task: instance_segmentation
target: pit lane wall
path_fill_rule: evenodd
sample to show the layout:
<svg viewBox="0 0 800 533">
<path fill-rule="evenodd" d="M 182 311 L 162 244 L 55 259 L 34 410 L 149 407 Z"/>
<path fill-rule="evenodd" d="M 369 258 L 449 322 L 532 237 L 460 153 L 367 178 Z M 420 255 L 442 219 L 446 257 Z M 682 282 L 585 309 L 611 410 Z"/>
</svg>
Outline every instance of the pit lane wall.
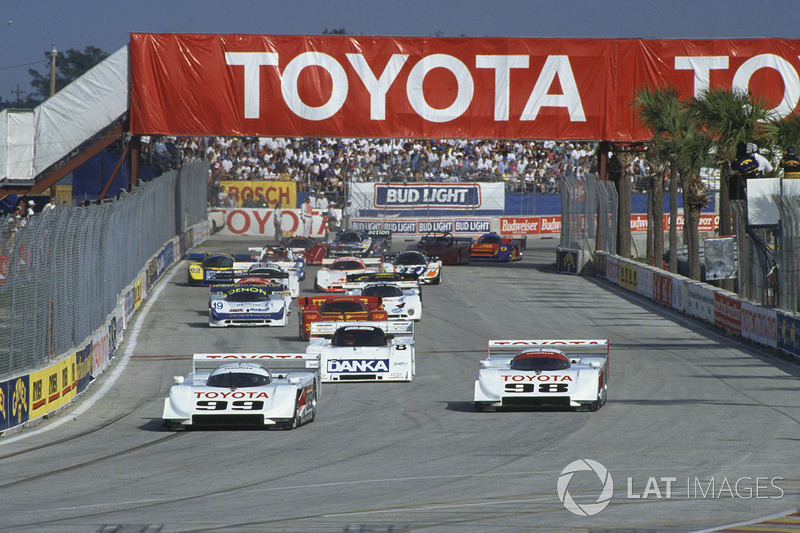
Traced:
<svg viewBox="0 0 800 533">
<path fill-rule="evenodd" d="M 764 346 L 774 348 L 796 357 L 800 357 L 800 315 L 756 304 L 743 299 L 736 294 L 719 288 L 606 252 L 599 251 L 594 254 L 594 269 L 597 276 L 637 294 L 725 331 Z"/>
<path fill-rule="evenodd" d="M 104 324 L 96 330 L 84 346 L 59 358 L 43 368 L 0 382 L 0 435 L 11 430 L 19 429 L 66 405 L 88 388 L 93 380 L 108 367 L 112 361 L 128 327 L 133 318 L 166 270 L 181 259 L 189 249 L 207 240 L 210 235 L 210 224 L 207 219 L 191 227 L 181 235 L 172 238 L 155 254 L 147 262 L 130 285 L 118 296 L 117 305 Z"/>
</svg>

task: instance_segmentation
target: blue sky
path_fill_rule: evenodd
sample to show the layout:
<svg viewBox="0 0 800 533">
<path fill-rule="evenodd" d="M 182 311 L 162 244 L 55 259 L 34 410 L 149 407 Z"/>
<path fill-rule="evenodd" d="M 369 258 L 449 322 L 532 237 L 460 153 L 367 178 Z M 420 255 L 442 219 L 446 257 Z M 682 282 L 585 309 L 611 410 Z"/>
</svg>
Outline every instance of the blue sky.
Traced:
<svg viewBox="0 0 800 533">
<path fill-rule="evenodd" d="M 657 1 L 651 0 L 569 0 L 555 1 L 525 0 L 393 0 L 331 0 L 321 1 L 299 0 L 280 1 L 272 0 L 223 1 L 195 0 L 139 0 L 122 2 L 114 0 L 1 0 L 0 5 L 0 96 L 7 101 L 15 97 L 15 91 L 31 92 L 28 68 L 47 73 L 46 53 L 54 44 L 58 50 L 79 49 L 94 46 L 111 53 L 126 45 L 131 32 L 173 33 L 320 34 L 326 29 L 343 28 L 354 35 L 583 38 L 750 38 L 767 37 L 800 38 L 800 3 L 795 0 L 776 0 L 772 1 L 688 0 Z"/>
</svg>

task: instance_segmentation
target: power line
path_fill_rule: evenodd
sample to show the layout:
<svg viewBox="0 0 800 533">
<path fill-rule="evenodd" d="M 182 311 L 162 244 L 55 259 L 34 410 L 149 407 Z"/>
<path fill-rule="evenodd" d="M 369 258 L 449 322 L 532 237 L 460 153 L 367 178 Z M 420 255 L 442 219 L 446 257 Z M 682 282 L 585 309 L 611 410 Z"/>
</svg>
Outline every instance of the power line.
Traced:
<svg viewBox="0 0 800 533">
<path fill-rule="evenodd" d="M 16 68 L 18 68 L 40 64 L 43 62 L 42 61 L 38 61 L 34 62 L 6 67 L 0 67 L 0 71 L 8 70 Z"/>
</svg>

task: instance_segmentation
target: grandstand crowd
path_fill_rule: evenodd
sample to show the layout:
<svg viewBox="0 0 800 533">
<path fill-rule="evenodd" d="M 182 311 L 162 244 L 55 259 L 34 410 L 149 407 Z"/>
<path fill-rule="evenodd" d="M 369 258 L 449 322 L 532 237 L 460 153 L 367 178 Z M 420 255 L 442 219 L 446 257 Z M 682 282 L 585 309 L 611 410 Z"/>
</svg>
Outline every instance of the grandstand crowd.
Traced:
<svg viewBox="0 0 800 533">
<path fill-rule="evenodd" d="M 282 180 L 295 182 L 298 192 L 320 192 L 334 200 L 343 198 L 344 182 L 437 182 L 504 181 L 508 191 L 554 193 L 559 192 L 559 179 L 564 176 L 582 177 L 588 173 L 596 173 L 596 143 L 555 141 L 361 139 L 325 138 L 208 137 L 145 138 L 143 153 L 163 168 L 174 168 L 184 162 L 203 159 L 212 163 L 209 178 L 209 204 L 218 207 L 225 196 L 219 194 L 219 182 L 230 180 Z M 632 175 L 645 172 L 644 168 L 631 168 Z"/>
</svg>

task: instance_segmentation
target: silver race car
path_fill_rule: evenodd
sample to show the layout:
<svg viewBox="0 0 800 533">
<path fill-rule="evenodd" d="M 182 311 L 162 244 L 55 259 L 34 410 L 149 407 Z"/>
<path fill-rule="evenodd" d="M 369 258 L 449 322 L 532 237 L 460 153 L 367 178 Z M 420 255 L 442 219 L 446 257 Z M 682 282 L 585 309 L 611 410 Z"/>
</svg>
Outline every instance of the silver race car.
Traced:
<svg viewBox="0 0 800 533">
<path fill-rule="evenodd" d="M 176 376 L 164 405 L 162 420 L 167 429 L 184 429 L 192 427 L 228 427 L 235 426 L 291 429 L 314 420 L 320 391 L 319 355 L 286 353 L 262 354 L 194 354 L 192 372 L 186 377 Z"/>
<path fill-rule="evenodd" d="M 236 326 L 285 326 L 288 322 L 288 316 L 291 306 L 291 297 L 285 285 L 272 283 L 241 283 L 237 284 L 210 285 L 209 325 L 213 327 Z"/>
<path fill-rule="evenodd" d="M 609 345 L 607 340 L 490 340 L 488 344 L 488 358 L 482 361 L 474 387 L 474 397 L 475 407 L 480 410 L 492 410 L 497 407 L 558 407 L 597 411 L 607 400 Z"/>
</svg>

